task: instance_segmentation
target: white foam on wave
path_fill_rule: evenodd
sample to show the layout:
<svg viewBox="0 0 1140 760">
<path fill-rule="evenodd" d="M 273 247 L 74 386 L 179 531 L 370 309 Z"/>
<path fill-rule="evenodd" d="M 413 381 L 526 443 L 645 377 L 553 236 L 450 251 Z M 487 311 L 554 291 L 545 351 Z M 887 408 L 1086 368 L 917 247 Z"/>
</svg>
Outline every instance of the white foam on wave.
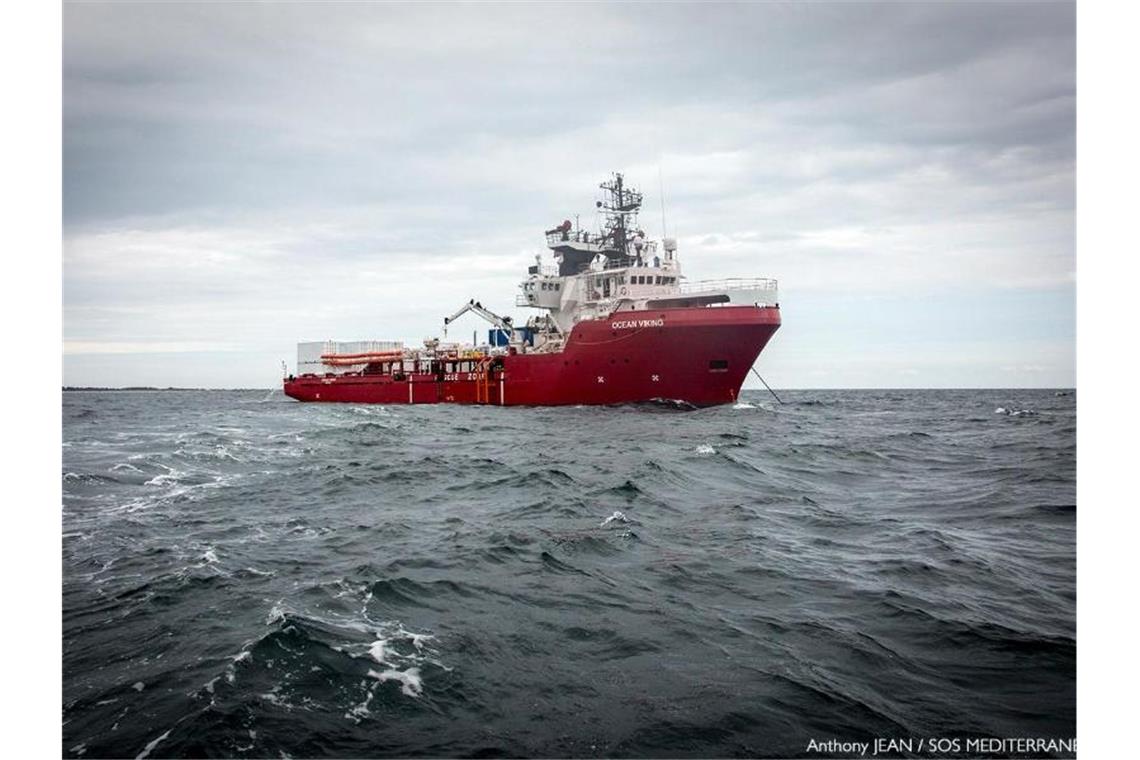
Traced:
<svg viewBox="0 0 1140 760">
<path fill-rule="evenodd" d="M 746 402 L 739 402 L 733 405 L 732 409 L 755 409 L 755 406 Z"/>
<path fill-rule="evenodd" d="M 371 702 L 375 694 L 370 688 L 363 702 L 353 706 L 349 711 L 345 713 L 345 718 L 352 720 L 356 723 L 359 724 L 363 718 L 369 717 L 371 714 L 369 708 Z"/>
<path fill-rule="evenodd" d="M 143 691 L 145 688 L 145 684 L 141 681 L 133 683 L 132 688 L 139 692 Z"/>
<path fill-rule="evenodd" d="M 419 668 L 414 666 L 402 671 L 392 668 L 379 672 L 370 669 L 367 674 L 380 682 L 395 681 L 401 683 L 401 692 L 407 696 L 418 698 L 422 694 L 423 686 Z"/>
<path fill-rule="evenodd" d="M 384 406 L 355 406 L 350 408 L 354 413 L 366 416 L 391 416 L 392 413 Z"/>
<path fill-rule="evenodd" d="M 1013 417 L 1024 416 L 1022 415 L 1028 416 L 1037 415 L 1036 411 L 1029 409 L 1020 409 L 1000 407 L 995 409 L 994 413 Z"/>
<path fill-rule="evenodd" d="M 695 449 L 695 453 L 703 456 L 708 455 L 712 455 L 716 453 L 714 447 L 708 444 L 701 444 Z"/>
<path fill-rule="evenodd" d="M 414 647 L 418 650 L 422 650 L 424 646 L 423 642 L 433 639 L 435 637 L 430 634 L 416 634 L 401 628 L 399 634 L 403 636 L 411 639 Z"/>
<path fill-rule="evenodd" d="M 416 655 L 403 655 L 389 645 L 394 642 L 401 640 L 410 642 L 417 653 L 422 653 L 425 649 L 425 642 L 435 639 L 433 634 L 420 634 L 409 631 L 397 624 L 395 630 L 386 635 L 383 630 L 376 630 L 377 640 L 370 645 L 369 654 L 376 663 L 387 665 L 400 660 L 416 659 Z"/>
<path fill-rule="evenodd" d="M 265 623 L 267 625 L 271 625 L 277 622 L 283 621 L 285 618 L 285 611 L 279 603 L 272 606 L 267 616 Z"/>
<path fill-rule="evenodd" d="M 225 672 L 225 678 L 228 683 L 234 683 L 236 676 L 236 665 L 241 662 L 252 659 L 252 653 L 250 649 L 244 649 L 233 657 L 231 663 L 227 668 Z"/>
<path fill-rule="evenodd" d="M 605 527 L 613 522 L 629 523 L 629 519 L 620 511 L 615 511 L 612 515 L 608 517 L 600 523 L 599 527 Z"/>
<path fill-rule="evenodd" d="M 166 739 L 170 735 L 170 730 L 167 731 L 146 745 L 142 752 L 136 756 L 136 760 L 145 760 L 155 748 L 160 743 Z"/>
<path fill-rule="evenodd" d="M 276 686 L 268 692 L 257 695 L 262 699 L 276 706 L 291 710 L 295 707 L 291 704 L 279 693 L 280 686 Z"/>
<path fill-rule="evenodd" d="M 431 656 L 433 652 L 426 643 L 434 639 L 434 635 L 417 633 L 408 630 L 399 623 L 393 622 L 384 624 L 372 631 L 377 639 L 368 647 L 368 656 L 381 667 L 368 669 L 368 675 L 379 683 L 390 681 L 399 682 L 402 694 L 416 699 L 422 695 L 424 687 L 422 665 L 429 663 L 446 671 L 452 670 Z M 364 700 L 345 713 L 346 718 L 358 723 L 370 714 L 369 707 L 375 688 L 373 684 Z M 401 643 L 405 645 L 405 654 L 396 646 Z M 407 651 L 407 644 L 415 651 Z"/>
<path fill-rule="evenodd" d="M 179 477 L 186 474 L 185 472 L 171 468 L 170 472 L 159 474 L 148 480 L 143 484 L 149 486 L 161 486 L 179 483 Z"/>
<path fill-rule="evenodd" d="M 140 468 L 128 463 L 118 463 L 111 467 L 110 471 L 118 471 L 143 472 Z"/>
<path fill-rule="evenodd" d="M 218 559 L 217 555 L 213 547 L 208 547 L 202 556 L 203 560 L 208 563 L 217 563 Z"/>
<path fill-rule="evenodd" d="M 384 664 L 388 655 L 386 648 L 387 641 L 384 639 L 379 639 L 372 644 L 369 650 L 369 654 L 377 663 Z"/>
</svg>

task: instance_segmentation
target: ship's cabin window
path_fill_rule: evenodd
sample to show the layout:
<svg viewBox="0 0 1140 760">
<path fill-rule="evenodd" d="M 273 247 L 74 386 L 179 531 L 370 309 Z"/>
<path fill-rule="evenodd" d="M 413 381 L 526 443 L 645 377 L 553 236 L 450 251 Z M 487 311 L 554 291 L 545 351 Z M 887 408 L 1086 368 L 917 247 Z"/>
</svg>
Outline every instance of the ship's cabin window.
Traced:
<svg viewBox="0 0 1140 760">
<path fill-rule="evenodd" d="M 555 291 L 561 290 L 560 289 L 560 283 L 554 283 L 553 287 Z"/>
</svg>

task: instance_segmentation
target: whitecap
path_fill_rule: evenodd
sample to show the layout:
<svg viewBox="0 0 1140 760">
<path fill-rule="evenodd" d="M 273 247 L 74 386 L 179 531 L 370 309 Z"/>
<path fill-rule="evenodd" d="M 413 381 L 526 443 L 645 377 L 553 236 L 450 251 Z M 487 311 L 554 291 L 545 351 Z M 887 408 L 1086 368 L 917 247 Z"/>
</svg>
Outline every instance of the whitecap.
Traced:
<svg viewBox="0 0 1140 760">
<path fill-rule="evenodd" d="M 381 682 L 396 681 L 401 684 L 401 692 L 407 696 L 420 697 L 423 689 L 419 667 L 411 667 L 404 671 L 400 671 L 392 668 L 379 673 L 370 669 L 367 674 Z"/>
<path fill-rule="evenodd" d="M 236 664 L 246 660 L 252 659 L 252 653 L 249 649 L 244 649 L 233 657 L 231 664 L 227 668 L 225 672 L 225 678 L 228 683 L 234 683 L 236 676 Z"/>
<path fill-rule="evenodd" d="M 627 517 L 620 511 L 615 511 L 612 515 L 608 517 L 600 523 L 599 527 L 604 527 L 613 522 L 617 522 L 628 523 L 629 521 Z"/>
<path fill-rule="evenodd" d="M 434 636 L 430 634 L 416 634 L 401 628 L 399 634 L 412 640 L 413 646 L 418 650 L 423 650 L 423 642 L 434 638 Z"/>
<path fill-rule="evenodd" d="M 132 688 L 137 691 L 140 692 L 145 689 L 145 685 L 143 681 L 139 681 L 132 684 Z"/>
<path fill-rule="evenodd" d="M 755 409 L 755 406 L 746 402 L 739 402 L 733 405 L 732 409 Z"/>
<path fill-rule="evenodd" d="M 701 444 L 695 449 L 695 453 L 699 455 L 711 455 L 716 453 L 716 450 L 711 445 L 705 444 Z"/>
<path fill-rule="evenodd" d="M 294 706 L 286 701 L 278 692 L 278 687 L 274 687 L 274 689 L 269 692 L 257 695 L 262 699 L 276 706 L 292 710 Z"/>
<path fill-rule="evenodd" d="M 1029 409 L 1017 409 L 1012 407 L 1008 408 L 1002 407 L 998 407 L 994 413 L 997 414 L 1002 414 L 1013 417 L 1023 416 L 1031 416 L 1037 414 L 1035 410 Z"/>
<path fill-rule="evenodd" d="M 144 760 L 148 757 L 150 753 L 155 747 L 169 736 L 170 730 L 167 731 L 148 744 L 140 754 L 136 756 L 136 760 Z"/>
<path fill-rule="evenodd" d="M 179 477 L 187 473 L 168 467 L 169 472 L 157 475 L 149 480 L 145 481 L 144 485 L 151 486 L 161 486 L 171 484 L 179 483 Z"/>
<path fill-rule="evenodd" d="M 386 649 L 386 640 L 382 639 L 379 639 L 371 645 L 369 652 L 370 656 L 378 663 L 385 664 L 388 656 L 388 653 Z"/>
<path fill-rule="evenodd" d="M 373 692 L 370 688 L 364 701 L 354 706 L 345 714 L 345 718 L 352 720 L 359 725 L 362 719 L 371 715 L 369 706 L 374 696 Z"/>
</svg>

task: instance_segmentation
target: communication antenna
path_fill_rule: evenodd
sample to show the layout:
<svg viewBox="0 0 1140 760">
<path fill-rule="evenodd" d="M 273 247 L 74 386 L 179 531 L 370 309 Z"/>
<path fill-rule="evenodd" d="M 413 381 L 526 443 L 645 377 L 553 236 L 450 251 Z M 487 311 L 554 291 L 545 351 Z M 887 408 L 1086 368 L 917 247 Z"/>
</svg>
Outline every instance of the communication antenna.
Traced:
<svg viewBox="0 0 1140 760">
<path fill-rule="evenodd" d="M 658 166 L 659 174 L 659 186 L 662 220 L 662 236 L 663 238 L 667 237 L 667 233 L 665 207 L 665 201 L 663 185 L 663 176 L 660 162 Z"/>
</svg>

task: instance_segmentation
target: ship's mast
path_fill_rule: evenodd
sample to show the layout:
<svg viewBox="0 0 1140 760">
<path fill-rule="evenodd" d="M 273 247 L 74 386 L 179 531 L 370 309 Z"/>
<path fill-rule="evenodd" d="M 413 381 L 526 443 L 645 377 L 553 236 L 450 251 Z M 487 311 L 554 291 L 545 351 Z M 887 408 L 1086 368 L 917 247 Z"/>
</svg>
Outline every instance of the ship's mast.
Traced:
<svg viewBox="0 0 1140 760">
<path fill-rule="evenodd" d="M 624 186 L 624 176 L 620 173 L 615 173 L 612 179 L 600 184 L 600 188 L 608 193 L 607 199 L 597 201 L 597 207 L 606 212 L 604 227 L 605 231 L 604 238 L 612 243 L 612 247 L 620 257 L 632 258 L 629 248 L 630 230 L 642 234 L 637 224 L 637 215 L 642 202 L 642 193 Z"/>
</svg>

